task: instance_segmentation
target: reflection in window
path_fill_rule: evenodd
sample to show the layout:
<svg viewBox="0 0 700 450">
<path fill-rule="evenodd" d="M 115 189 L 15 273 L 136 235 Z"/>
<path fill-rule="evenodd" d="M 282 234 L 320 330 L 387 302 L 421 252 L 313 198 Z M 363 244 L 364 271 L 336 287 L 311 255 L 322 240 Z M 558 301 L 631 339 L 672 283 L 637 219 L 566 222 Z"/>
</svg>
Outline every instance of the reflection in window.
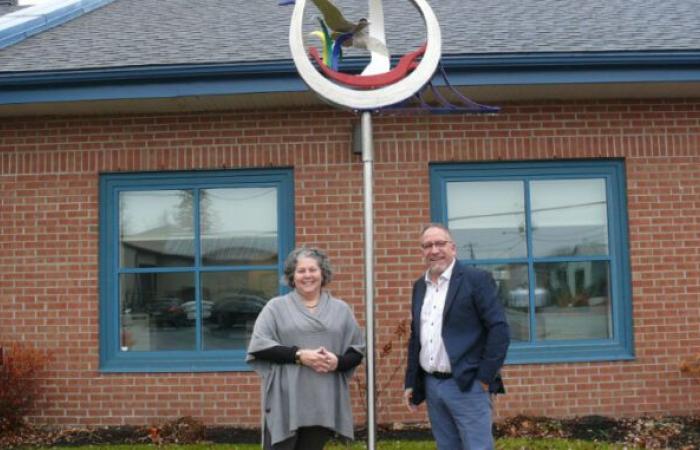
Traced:
<svg viewBox="0 0 700 450">
<path fill-rule="evenodd" d="M 538 338 L 544 340 L 587 339 L 605 339 L 612 338 L 608 263 L 604 261 L 580 261 L 578 262 L 543 263 L 535 265 L 537 288 L 543 292 L 544 298 L 535 314 L 537 322 Z"/>
<path fill-rule="evenodd" d="M 120 238 L 121 250 L 120 254 L 122 267 L 174 267 L 191 266 L 194 262 L 194 252 L 192 198 L 192 190 L 159 190 L 157 191 L 125 191 L 120 193 Z"/>
<path fill-rule="evenodd" d="M 631 304 L 627 247 L 624 175 L 624 164 L 620 161 L 600 160 L 482 164 L 437 164 L 431 167 L 432 219 L 448 224 L 458 248 L 458 258 L 465 264 L 475 265 L 491 272 L 497 284 L 499 298 L 505 308 L 514 344 L 509 351 L 509 360 L 520 362 L 549 362 L 567 360 L 593 360 L 626 359 L 632 357 Z"/>
<path fill-rule="evenodd" d="M 146 351 L 214 349 L 245 349 L 252 328 L 249 322 L 256 317 L 261 307 L 277 290 L 277 189 L 270 188 L 234 188 L 145 191 L 126 191 L 120 193 L 120 242 L 122 267 L 139 271 L 121 275 L 120 291 L 122 322 L 121 351 Z M 203 284 L 194 284 L 198 249 L 204 264 L 236 268 L 255 265 L 268 271 L 221 271 L 202 274 Z M 231 298 L 244 293 L 257 296 L 256 308 L 235 305 Z M 187 272 L 163 273 L 159 271 L 170 267 L 191 268 Z M 233 329 L 232 322 L 246 322 L 244 329 Z M 197 324 L 203 332 L 201 345 L 197 343 Z"/>
<path fill-rule="evenodd" d="M 236 265 L 240 264 L 255 265 L 275 264 L 277 260 L 277 197 L 275 188 L 239 188 L 235 189 L 205 189 L 201 191 L 200 221 L 202 230 L 202 257 L 204 265 Z M 240 214 L 246 215 L 245 220 L 241 220 Z"/>
<path fill-rule="evenodd" d="M 511 329 L 511 338 L 513 342 L 522 341 L 526 342 L 530 340 L 530 327 L 529 318 L 530 314 L 528 268 L 526 264 L 505 264 L 501 265 L 480 265 L 479 268 L 489 271 L 493 276 L 497 286 L 499 298 L 506 311 L 507 319 Z"/>
<path fill-rule="evenodd" d="M 608 253 L 607 238 L 607 207 L 604 179 L 583 179 L 581 180 L 559 180 L 531 181 L 530 186 L 533 248 L 535 256 L 604 255 Z"/>
<path fill-rule="evenodd" d="M 467 259 L 489 259 L 522 257 L 526 256 L 524 190 L 522 181 L 500 181 L 496 182 L 455 182 L 447 183 L 447 201 L 449 205 L 448 227 L 451 231 L 461 257 Z"/>
<path fill-rule="evenodd" d="M 586 260 L 549 263 L 538 263 L 537 257 L 595 255 L 607 256 L 607 226 L 605 184 L 604 179 L 576 179 L 572 180 L 549 180 L 454 182 L 447 184 L 447 194 L 450 230 L 458 244 L 460 258 L 467 260 L 522 260 L 520 264 L 512 263 L 483 266 L 491 271 L 499 287 L 500 298 L 505 307 L 515 341 L 534 341 L 576 339 L 608 339 L 611 335 L 607 261 Z M 529 283 L 528 264 L 535 274 L 535 283 Z M 527 242 L 529 236 L 533 250 L 528 259 Z M 527 233 L 526 218 L 529 210 L 531 233 Z M 533 335 L 531 318 L 534 312 L 535 319 Z M 525 192 L 529 192 L 529 206 L 525 201 Z"/>
<path fill-rule="evenodd" d="M 139 174 L 110 174 L 101 177 L 101 337 L 102 341 L 101 366 L 104 370 L 187 371 L 244 368 L 243 357 L 255 319 L 268 299 L 280 294 L 281 258 L 289 252 L 293 244 L 293 199 L 291 170 L 247 170 L 182 173 Z M 221 351 L 230 352 L 222 358 Z"/>
<path fill-rule="evenodd" d="M 205 350 L 246 348 L 257 316 L 267 301 L 276 295 L 278 287 L 277 271 L 269 271 L 222 272 L 210 272 L 202 274 L 202 285 L 208 294 L 207 300 L 211 313 L 204 321 L 203 332 L 203 345 Z"/>
<path fill-rule="evenodd" d="M 120 306 L 122 326 L 120 347 L 122 351 L 195 350 L 195 322 L 197 317 L 196 302 L 193 290 L 194 278 L 192 273 L 145 273 L 143 274 L 122 274 L 120 286 L 121 299 Z"/>
</svg>

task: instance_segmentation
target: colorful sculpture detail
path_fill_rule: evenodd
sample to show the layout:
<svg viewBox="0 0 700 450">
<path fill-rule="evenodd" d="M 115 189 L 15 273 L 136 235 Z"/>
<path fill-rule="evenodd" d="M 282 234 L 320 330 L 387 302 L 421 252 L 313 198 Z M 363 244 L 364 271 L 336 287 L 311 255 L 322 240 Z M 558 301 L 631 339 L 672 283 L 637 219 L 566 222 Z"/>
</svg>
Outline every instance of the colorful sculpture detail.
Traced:
<svg viewBox="0 0 700 450">
<path fill-rule="evenodd" d="M 321 40 L 323 48 L 323 62 L 333 70 L 337 70 L 338 62 L 342 56 L 342 47 L 352 47 L 369 50 L 374 53 L 380 53 L 388 59 L 390 55 L 384 41 L 369 34 L 369 21 L 365 18 L 361 18 L 356 22 L 352 22 L 346 19 L 338 7 L 330 0 L 312 0 L 324 17 L 318 19 L 322 29 L 311 33 Z M 285 0 L 279 5 L 287 5 L 296 4 L 295 0 Z"/>
<path fill-rule="evenodd" d="M 417 64 L 416 60 L 425 53 L 425 45 L 414 52 L 404 55 L 395 68 L 385 73 L 373 75 L 353 75 L 347 74 L 333 70 L 333 66 L 329 67 L 319 55 L 318 50 L 313 46 L 309 50 L 310 55 L 317 64 L 322 72 L 330 79 L 348 86 L 359 89 L 371 89 L 389 85 L 398 81 L 406 76 L 408 72 L 416 68 Z"/>
<path fill-rule="evenodd" d="M 421 48 L 402 56 L 395 67 L 391 69 L 389 52 L 385 44 L 382 0 L 369 0 L 369 19 L 362 18 L 355 22 L 348 20 L 331 0 L 311 0 L 324 17 L 318 19 L 321 29 L 310 33 L 321 41 L 321 55 L 316 48 L 310 47 L 308 57 L 303 42 L 302 25 L 306 0 L 281 0 L 280 5 L 294 5 L 290 28 L 289 41 L 293 60 L 301 77 L 321 98 L 335 105 L 356 110 L 380 110 L 385 107 L 387 111 L 402 112 L 411 109 L 407 104 L 412 98 L 418 101 L 418 108 L 429 112 L 448 113 L 464 112 L 477 113 L 496 113 L 499 108 L 480 105 L 464 97 L 450 85 L 440 64 L 441 54 L 441 33 L 435 14 L 425 0 L 409 0 L 418 10 L 425 23 L 427 41 Z M 371 61 L 360 75 L 344 73 L 339 70 L 343 47 L 351 46 L 366 49 L 371 53 Z M 439 66 L 445 86 L 455 94 L 458 103 L 450 103 L 430 82 Z M 422 95 L 423 90 L 430 90 L 438 106 L 431 106 Z"/>
</svg>

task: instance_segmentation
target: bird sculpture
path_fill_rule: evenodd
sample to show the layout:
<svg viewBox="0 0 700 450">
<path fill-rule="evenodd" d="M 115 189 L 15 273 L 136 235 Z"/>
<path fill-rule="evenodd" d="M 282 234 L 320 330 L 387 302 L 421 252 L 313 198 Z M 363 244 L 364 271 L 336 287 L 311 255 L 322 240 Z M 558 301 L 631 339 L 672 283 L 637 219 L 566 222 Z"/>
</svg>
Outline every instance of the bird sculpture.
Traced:
<svg viewBox="0 0 700 450">
<path fill-rule="evenodd" d="M 330 31 L 330 38 L 335 41 L 342 36 L 341 45 L 345 47 L 353 47 L 373 51 L 387 55 L 389 54 L 387 47 L 383 42 L 369 35 L 369 20 L 362 18 L 356 22 L 352 22 L 346 19 L 340 9 L 330 0 L 312 0 L 323 16 L 323 21 Z M 295 0 L 283 0 L 278 4 L 283 5 L 290 5 L 295 3 Z"/>
<path fill-rule="evenodd" d="M 346 19 L 338 7 L 330 0 L 312 0 L 322 14 L 325 22 L 329 28 L 334 32 L 340 33 L 357 32 L 368 25 L 368 21 L 364 18 L 356 23 L 351 22 Z M 283 5 L 291 5 L 295 4 L 295 0 L 283 0 L 278 4 Z"/>
</svg>

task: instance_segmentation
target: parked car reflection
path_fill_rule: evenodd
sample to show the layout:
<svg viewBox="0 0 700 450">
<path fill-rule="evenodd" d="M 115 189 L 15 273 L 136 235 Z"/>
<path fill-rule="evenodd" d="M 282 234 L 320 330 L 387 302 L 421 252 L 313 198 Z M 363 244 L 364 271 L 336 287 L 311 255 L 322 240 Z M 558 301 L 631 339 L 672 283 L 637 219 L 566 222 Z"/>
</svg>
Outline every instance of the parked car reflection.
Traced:
<svg viewBox="0 0 700 450">
<path fill-rule="evenodd" d="M 523 288 L 520 288 L 509 291 L 508 306 L 519 308 L 527 308 L 529 305 L 529 293 L 528 289 Z M 535 307 L 541 307 L 549 305 L 550 301 L 550 298 L 548 290 L 541 288 L 535 288 Z"/>
<path fill-rule="evenodd" d="M 165 326 L 176 327 L 192 326 L 197 316 L 197 306 L 196 301 L 190 301 L 184 302 L 180 297 L 163 297 L 157 299 L 151 303 L 148 311 L 152 320 L 155 322 L 156 326 L 161 327 Z M 201 309 L 202 318 L 207 319 L 211 317 L 214 303 L 203 299 Z"/>
<path fill-rule="evenodd" d="M 196 301 L 189 301 L 182 304 L 182 307 L 185 313 L 188 320 L 195 320 L 196 316 Z M 203 300 L 201 310 L 202 318 L 207 319 L 211 317 L 214 304 L 212 301 Z"/>
<path fill-rule="evenodd" d="M 182 299 L 175 297 L 161 297 L 148 304 L 148 312 L 151 318 L 155 323 L 157 327 L 162 327 L 166 326 L 173 327 L 187 326 L 187 315 L 182 306 Z"/>
<path fill-rule="evenodd" d="M 211 313 L 211 319 L 220 329 L 237 328 L 252 328 L 256 319 L 266 302 L 264 298 L 252 294 L 234 293 L 220 298 L 215 301 Z"/>
</svg>

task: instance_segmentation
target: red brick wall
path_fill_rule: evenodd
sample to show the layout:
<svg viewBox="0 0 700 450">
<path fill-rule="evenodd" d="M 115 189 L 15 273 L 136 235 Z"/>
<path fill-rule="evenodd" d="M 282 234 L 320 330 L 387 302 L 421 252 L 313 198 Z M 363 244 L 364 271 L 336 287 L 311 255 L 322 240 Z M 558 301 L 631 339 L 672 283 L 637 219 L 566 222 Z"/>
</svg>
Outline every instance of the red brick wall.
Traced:
<svg viewBox="0 0 700 450">
<path fill-rule="evenodd" d="M 338 273 L 331 291 L 350 302 L 363 321 L 362 162 L 350 149 L 352 115 L 321 108 L 289 111 L 5 119 L 0 126 L 0 342 L 29 341 L 54 353 L 36 422 L 66 425 L 146 424 L 189 415 L 210 424 L 259 425 L 259 384 L 254 373 L 99 374 L 98 366 L 98 176 L 100 172 L 242 168 L 247 167 L 295 167 L 296 244 L 315 243 L 327 249 Z M 397 324 L 408 317 L 411 282 L 422 271 L 415 237 L 421 225 L 429 220 L 428 163 L 432 161 L 491 161 L 614 157 L 626 160 L 636 359 L 632 361 L 510 366 L 504 370 L 509 393 L 497 401 L 498 415 L 533 414 L 550 416 L 671 414 L 700 413 L 700 378 L 681 374 L 677 366 L 683 357 L 700 353 L 700 100 L 543 103 L 506 105 L 500 115 L 488 117 L 455 116 L 387 117 L 375 118 L 377 353 L 394 338 L 394 347 L 378 360 L 378 415 L 380 422 L 425 421 L 424 414 L 408 414 L 401 403 L 403 350 L 394 337 Z M 355 386 L 356 420 L 363 420 L 361 401 Z"/>
</svg>

